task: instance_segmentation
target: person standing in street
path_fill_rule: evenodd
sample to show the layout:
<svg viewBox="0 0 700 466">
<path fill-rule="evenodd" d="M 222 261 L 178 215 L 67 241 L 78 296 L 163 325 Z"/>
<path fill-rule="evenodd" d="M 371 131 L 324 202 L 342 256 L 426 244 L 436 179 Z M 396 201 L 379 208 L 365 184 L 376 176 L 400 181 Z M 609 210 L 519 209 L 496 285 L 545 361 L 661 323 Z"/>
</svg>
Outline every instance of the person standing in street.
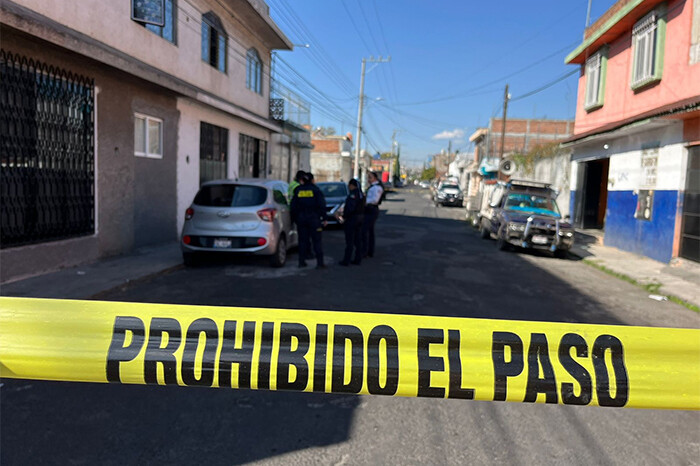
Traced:
<svg viewBox="0 0 700 466">
<path fill-rule="evenodd" d="M 293 199 L 296 188 L 299 187 L 302 180 L 306 173 L 304 171 L 300 170 L 298 170 L 294 178 L 289 185 L 288 192 L 288 198 L 290 201 Z"/>
<path fill-rule="evenodd" d="M 379 182 L 376 172 L 369 172 L 368 178 L 370 183 L 366 196 L 366 204 L 362 229 L 362 247 L 363 257 L 373 257 L 375 249 L 375 236 L 374 227 L 379 214 L 379 205 L 381 202 L 384 191 L 382 186 Z"/>
<path fill-rule="evenodd" d="M 344 258 L 339 264 L 346 267 L 351 263 L 356 265 L 360 265 L 362 256 L 361 243 L 361 231 L 363 220 L 365 198 L 356 179 L 351 179 L 348 184 L 349 192 L 346 198 L 342 215 L 341 220 L 343 224 L 345 236 L 345 247 Z M 350 263 L 354 251 L 354 259 Z"/>
<path fill-rule="evenodd" d="M 312 176 L 309 172 L 303 178 L 300 185 L 296 190 L 291 205 L 291 213 L 292 221 L 296 223 L 299 236 L 299 267 L 307 267 L 306 260 L 309 256 L 309 238 L 311 240 L 317 261 L 317 269 L 325 268 L 322 244 L 322 230 L 325 225 L 325 209 L 326 205 L 324 195 L 316 185 L 312 183 Z"/>
</svg>

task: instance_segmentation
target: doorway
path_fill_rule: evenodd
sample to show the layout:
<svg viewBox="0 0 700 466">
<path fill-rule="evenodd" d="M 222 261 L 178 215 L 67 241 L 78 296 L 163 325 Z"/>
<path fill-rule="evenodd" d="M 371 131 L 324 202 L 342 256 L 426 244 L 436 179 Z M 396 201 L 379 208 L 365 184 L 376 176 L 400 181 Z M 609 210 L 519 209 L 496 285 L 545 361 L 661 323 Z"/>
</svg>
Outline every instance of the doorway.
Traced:
<svg viewBox="0 0 700 466">
<path fill-rule="evenodd" d="M 609 158 L 592 161 L 579 163 L 575 201 L 574 224 L 576 227 L 584 229 L 603 229 L 604 227 L 607 204 L 608 192 L 607 187 L 608 183 L 609 163 Z"/>
<path fill-rule="evenodd" d="M 686 181 L 686 188 L 684 194 L 681 234 L 680 253 L 681 257 L 695 261 L 700 263 L 700 146 L 696 146 L 689 149 L 688 167 Z"/>
</svg>

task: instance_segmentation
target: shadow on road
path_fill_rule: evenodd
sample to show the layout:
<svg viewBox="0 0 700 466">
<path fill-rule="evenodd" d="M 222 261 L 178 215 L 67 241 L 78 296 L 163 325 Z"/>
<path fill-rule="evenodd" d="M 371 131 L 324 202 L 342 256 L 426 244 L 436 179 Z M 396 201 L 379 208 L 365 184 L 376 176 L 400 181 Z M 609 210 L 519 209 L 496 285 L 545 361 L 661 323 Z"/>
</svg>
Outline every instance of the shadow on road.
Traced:
<svg viewBox="0 0 700 466">
<path fill-rule="evenodd" d="M 0 457 L 2 464 L 188 464 L 241 464 L 297 450 L 345 442 L 348 438 L 354 412 L 361 397 L 282 392 L 272 393 L 262 391 L 196 388 L 85 384 L 4 379 L 1 392 L 2 420 L 0 431 L 2 450 Z"/>
</svg>

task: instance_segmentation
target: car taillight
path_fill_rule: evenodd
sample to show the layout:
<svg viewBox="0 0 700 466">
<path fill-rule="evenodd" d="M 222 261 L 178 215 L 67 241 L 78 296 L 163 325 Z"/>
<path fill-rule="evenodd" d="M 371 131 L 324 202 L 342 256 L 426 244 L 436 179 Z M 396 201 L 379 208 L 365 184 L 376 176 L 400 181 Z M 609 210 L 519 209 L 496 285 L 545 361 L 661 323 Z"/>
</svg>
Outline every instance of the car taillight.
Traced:
<svg viewBox="0 0 700 466">
<path fill-rule="evenodd" d="M 260 246 L 264 246 L 267 242 L 268 241 L 264 238 L 258 238 L 257 243 Z"/>
<path fill-rule="evenodd" d="M 258 211 L 257 214 L 261 220 L 269 222 L 273 221 L 277 212 L 277 210 L 273 208 L 269 208 Z"/>
<path fill-rule="evenodd" d="M 193 217 L 194 213 L 194 209 L 190 207 L 191 208 L 186 209 L 185 216 L 185 220 L 189 220 Z"/>
<path fill-rule="evenodd" d="M 184 235 L 182 239 L 183 243 L 187 245 L 191 243 L 191 237 L 187 235 Z"/>
</svg>

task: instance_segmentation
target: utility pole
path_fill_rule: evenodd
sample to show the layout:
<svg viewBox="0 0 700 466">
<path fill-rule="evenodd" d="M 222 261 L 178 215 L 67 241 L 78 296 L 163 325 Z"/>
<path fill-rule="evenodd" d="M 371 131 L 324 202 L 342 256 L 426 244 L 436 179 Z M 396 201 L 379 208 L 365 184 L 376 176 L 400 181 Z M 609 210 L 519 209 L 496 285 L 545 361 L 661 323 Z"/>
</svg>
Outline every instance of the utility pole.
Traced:
<svg viewBox="0 0 700 466">
<path fill-rule="evenodd" d="M 585 38 L 585 29 L 589 28 L 590 22 L 591 8 L 592 4 L 592 0 L 588 0 L 588 4 L 586 18 L 586 22 L 584 30 L 584 40 Z"/>
<path fill-rule="evenodd" d="M 377 58 L 370 56 L 370 59 L 362 58 L 360 87 L 358 108 L 358 112 L 355 147 L 355 156 L 353 176 L 355 179 L 359 179 L 360 173 L 359 167 L 361 135 L 362 127 L 362 118 L 364 102 L 364 87 L 366 64 L 367 62 L 374 63 L 382 63 L 389 62 L 391 57 L 384 59 L 380 56 Z"/>
<path fill-rule="evenodd" d="M 449 168 L 451 161 L 452 144 L 451 140 L 448 141 L 447 160 L 447 176 L 449 177 L 450 175 Z"/>
<path fill-rule="evenodd" d="M 508 101 L 510 97 L 508 91 L 509 87 L 507 83 L 505 87 L 504 100 L 503 115 L 502 122 L 502 126 L 501 141 L 499 155 L 499 167 L 500 169 L 500 162 L 503 160 L 505 139 L 506 127 L 507 113 Z M 497 179 L 501 180 L 501 174 L 499 169 Z"/>
</svg>

